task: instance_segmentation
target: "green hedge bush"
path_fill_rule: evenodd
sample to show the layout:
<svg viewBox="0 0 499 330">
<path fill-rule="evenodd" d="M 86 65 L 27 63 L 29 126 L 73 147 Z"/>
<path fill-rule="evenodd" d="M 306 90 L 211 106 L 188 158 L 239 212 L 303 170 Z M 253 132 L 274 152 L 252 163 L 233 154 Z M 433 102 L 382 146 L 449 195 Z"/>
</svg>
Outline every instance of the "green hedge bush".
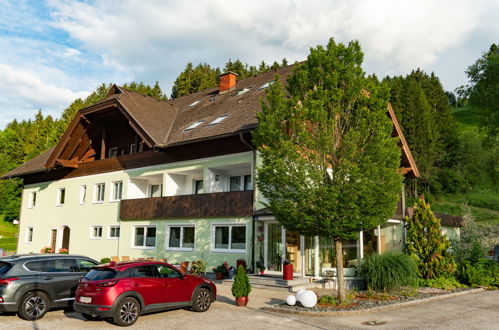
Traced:
<svg viewBox="0 0 499 330">
<path fill-rule="evenodd" d="M 395 289 L 404 286 L 415 286 L 417 283 L 417 274 L 418 270 L 415 261 L 408 255 L 400 253 L 386 253 L 381 255 L 375 254 L 371 254 L 365 258 L 360 267 L 360 274 L 366 281 L 368 288 L 375 290 L 386 290 Z"/>
</svg>

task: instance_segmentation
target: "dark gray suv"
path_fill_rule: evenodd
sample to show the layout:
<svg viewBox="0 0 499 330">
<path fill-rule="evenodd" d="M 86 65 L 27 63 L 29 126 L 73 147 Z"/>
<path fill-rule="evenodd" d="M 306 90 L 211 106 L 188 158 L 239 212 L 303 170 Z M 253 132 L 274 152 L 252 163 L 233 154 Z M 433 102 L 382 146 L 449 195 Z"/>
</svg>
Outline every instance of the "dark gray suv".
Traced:
<svg viewBox="0 0 499 330">
<path fill-rule="evenodd" d="M 99 262 L 85 256 L 57 254 L 31 254 L 29 255 L 16 255 L 5 258 L 0 258 L 0 312 L 17 312 L 20 318 L 27 320 L 36 320 L 42 318 L 50 308 L 72 306 L 79 280 L 94 266 Z"/>
</svg>

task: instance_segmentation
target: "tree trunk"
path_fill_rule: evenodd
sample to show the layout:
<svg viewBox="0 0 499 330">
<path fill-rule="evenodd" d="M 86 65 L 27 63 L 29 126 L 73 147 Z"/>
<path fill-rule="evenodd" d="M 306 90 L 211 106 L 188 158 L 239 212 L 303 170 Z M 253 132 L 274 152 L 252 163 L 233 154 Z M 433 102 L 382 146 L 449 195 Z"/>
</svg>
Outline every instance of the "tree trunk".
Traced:
<svg viewBox="0 0 499 330">
<path fill-rule="evenodd" d="M 344 288 L 345 286 L 344 281 L 343 262 L 343 258 L 342 243 L 341 239 L 336 238 L 335 241 L 336 266 L 337 280 L 337 285 L 338 299 L 342 302 L 345 298 L 345 292 Z"/>
</svg>

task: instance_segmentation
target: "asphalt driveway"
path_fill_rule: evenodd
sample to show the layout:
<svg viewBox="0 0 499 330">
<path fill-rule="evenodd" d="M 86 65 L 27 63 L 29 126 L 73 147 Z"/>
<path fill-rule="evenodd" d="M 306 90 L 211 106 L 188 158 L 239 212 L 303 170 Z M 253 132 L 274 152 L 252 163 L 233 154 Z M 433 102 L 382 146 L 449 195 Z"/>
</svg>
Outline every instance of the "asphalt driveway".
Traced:
<svg viewBox="0 0 499 330">
<path fill-rule="evenodd" d="M 268 290 L 255 289 L 251 292 L 249 307 L 241 308 L 234 305 L 233 299 L 230 294 L 230 285 L 218 285 L 219 294 L 217 302 L 206 313 L 197 313 L 182 309 L 142 316 L 131 329 L 268 329 L 414 329 L 499 329 L 499 291 L 491 291 L 469 294 L 397 309 L 359 315 L 337 316 L 308 316 L 279 314 L 262 311 L 258 308 L 281 301 L 289 294 L 285 292 Z M 0 329 L 48 329 L 52 330 L 67 329 L 117 329 L 117 327 L 104 321 L 85 321 L 77 313 L 60 310 L 50 312 L 41 320 L 34 322 L 23 321 L 14 315 L 0 314 Z"/>
</svg>

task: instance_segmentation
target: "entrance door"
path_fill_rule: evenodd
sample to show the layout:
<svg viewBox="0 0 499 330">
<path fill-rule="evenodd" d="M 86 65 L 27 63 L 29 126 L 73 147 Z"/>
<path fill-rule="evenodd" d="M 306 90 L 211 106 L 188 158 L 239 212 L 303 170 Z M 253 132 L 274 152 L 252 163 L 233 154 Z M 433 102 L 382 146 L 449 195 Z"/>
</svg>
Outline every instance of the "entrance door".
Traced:
<svg viewBox="0 0 499 330">
<path fill-rule="evenodd" d="M 293 271 L 301 274 L 302 262 L 301 264 L 302 257 L 301 259 L 300 238 L 300 233 L 294 232 L 286 231 L 286 257 L 293 265 Z"/>
<path fill-rule="evenodd" d="M 62 248 L 67 249 L 69 252 L 69 248 L 70 232 L 70 228 L 66 226 L 65 226 L 63 230 Z"/>
<path fill-rule="evenodd" d="M 268 223 L 267 226 L 267 269 L 270 271 L 282 271 L 282 251 L 283 247 L 282 242 L 282 226 L 277 223 Z"/>
</svg>

